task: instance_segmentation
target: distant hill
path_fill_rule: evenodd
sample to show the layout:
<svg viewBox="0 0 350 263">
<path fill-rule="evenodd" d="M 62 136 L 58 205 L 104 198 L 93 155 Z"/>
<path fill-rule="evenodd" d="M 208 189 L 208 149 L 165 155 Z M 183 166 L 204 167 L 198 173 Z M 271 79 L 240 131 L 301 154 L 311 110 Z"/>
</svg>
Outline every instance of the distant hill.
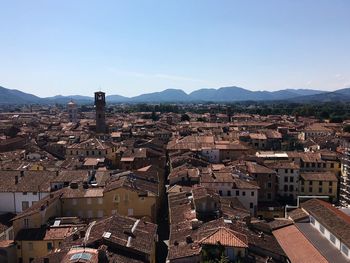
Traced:
<svg viewBox="0 0 350 263">
<path fill-rule="evenodd" d="M 178 102 L 189 101 L 190 99 L 189 95 L 184 92 L 183 90 L 177 89 L 166 89 L 166 90 L 159 92 L 144 94 L 130 98 L 131 103 L 132 102 Z"/>
<path fill-rule="evenodd" d="M 311 95 L 294 97 L 295 98 L 290 99 L 291 101 L 298 102 L 337 102 L 335 101 L 342 102 L 350 102 L 350 88 L 344 88 L 346 89 L 341 89 L 331 92 L 323 92 L 325 93 Z"/>
<path fill-rule="evenodd" d="M 179 89 L 169 89 L 159 92 L 147 93 L 132 97 L 126 97 L 118 95 L 107 95 L 106 99 L 108 103 L 141 103 L 190 102 L 223 102 L 246 101 L 281 101 L 300 102 L 319 101 L 323 102 L 330 101 L 350 101 L 350 88 L 342 89 L 332 92 L 327 92 L 318 90 L 302 89 L 287 89 L 276 91 L 252 91 L 242 88 L 233 86 L 231 87 L 224 87 L 217 89 L 209 88 L 196 90 L 188 94 Z M 72 100 L 79 104 L 89 104 L 93 103 L 93 97 L 77 95 L 65 96 L 59 95 L 51 97 L 42 98 L 16 90 L 10 90 L 0 86 L 0 104 L 31 104 L 35 103 L 50 104 L 65 104 Z"/>
<path fill-rule="evenodd" d="M 248 100 L 257 101 L 282 100 L 291 99 L 289 98 L 298 97 L 304 95 L 319 94 L 324 92 L 318 90 L 296 89 L 297 90 L 289 89 L 270 92 L 268 91 L 252 91 L 238 87 L 224 87 L 217 89 L 203 89 L 197 90 L 189 94 L 192 100 L 201 101 L 216 101 L 220 102 L 237 101 L 250 101 Z"/>
<path fill-rule="evenodd" d="M 18 104 L 37 103 L 41 103 L 42 99 L 36 96 L 31 94 L 25 93 L 21 91 L 13 89 L 7 89 L 3 87 L 0 86 L 0 104 Z"/>
<path fill-rule="evenodd" d="M 49 103 L 66 104 L 72 100 L 79 104 L 83 104 L 92 103 L 94 99 L 93 98 L 93 97 L 77 95 L 65 96 L 59 95 L 57 95 L 53 97 L 48 97 L 44 98 L 45 101 Z"/>
<path fill-rule="evenodd" d="M 122 103 L 130 101 L 130 98 L 118 95 L 108 95 L 110 96 L 106 96 L 106 101 L 110 103 Z"/>
</svg>

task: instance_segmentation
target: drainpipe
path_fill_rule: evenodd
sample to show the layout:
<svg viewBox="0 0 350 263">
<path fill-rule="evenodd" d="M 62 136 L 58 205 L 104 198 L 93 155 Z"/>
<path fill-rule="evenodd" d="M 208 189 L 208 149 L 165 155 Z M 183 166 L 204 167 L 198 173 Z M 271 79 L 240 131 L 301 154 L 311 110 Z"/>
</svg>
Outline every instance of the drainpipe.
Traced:
<svg viewBox="0 0 350 263">
<path fill-rule="evenodd" d="M 15 192 L 13 192 L 14 208 L 14 212 L 16 215 L 16 203 L 15 196 Z"/>
</svg>

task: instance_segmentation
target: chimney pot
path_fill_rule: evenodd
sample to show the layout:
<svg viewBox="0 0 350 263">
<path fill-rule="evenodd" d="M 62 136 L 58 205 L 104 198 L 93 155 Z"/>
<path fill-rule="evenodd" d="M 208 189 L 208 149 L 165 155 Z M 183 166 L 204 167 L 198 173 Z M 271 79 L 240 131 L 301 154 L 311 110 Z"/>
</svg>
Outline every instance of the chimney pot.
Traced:
<svg viewBox="0 0 350 263">
<path fill-rule="evenodd" d="M 81 230 L 80 233 L 80 237 L 83 238 L 85 237 L 86 232 L 83 230 Z"/>
</svg>

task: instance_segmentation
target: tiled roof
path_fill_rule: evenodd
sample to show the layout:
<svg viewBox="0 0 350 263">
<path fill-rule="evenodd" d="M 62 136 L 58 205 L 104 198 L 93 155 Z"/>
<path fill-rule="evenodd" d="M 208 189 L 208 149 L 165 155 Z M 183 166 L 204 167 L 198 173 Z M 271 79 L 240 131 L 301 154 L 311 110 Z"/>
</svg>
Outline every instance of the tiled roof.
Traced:
<svg viewBox="0 0 350 263">
<path fill-rule="evenodd" d="M 339 239 L 349 247 L 350 247 L 350 217 L 336 208 L 330 204 L 324 201 L 317 199 L 311 199 L 301 204 L 301 206 L 306 212 L 310 214 L 326 228 Z"/>
<path fill-rule="evenodd" d="M 300 176 L 303 179 L 307 181 L 334 181 L 334 182 L 338 181 L 338 180 L 335 174 L 331 172 L 309 172 L 307 173 L 301 173 Z"/>
<path fill-rule="evenodd" d="M 104 189 L 102 188 L 88 188 L 86 189 L 81 186 L 79 187 L 74 189 L 69 187 L 63 189 L 63 194 L 61 198 L 63 199 L 76 198 L 92 198 L 103 197 L 103 193 Z"/>
<path fill-rule="evenodd" d="M 288 217 L 292 219 L 295 223 L 296 222 L 300 220 L 304 219 L 309 216 L 302 210 L 303 209 L 298 208 L 293 210 L 289 212 L 288 213 Z"/>
<path fill-rule="evenodd" d="M 326 263 L 328 262 L 312 244 L 308 240 L 294 225 L 292 225 L 273 231 L 273 234 L 276 238 L 278 242 L 286 253 L 289 258 L 291 262 L 304 263 Z"/>
<path fill-rule="evenodd" d="M 246 164 L 247 166 L 248 172 L 254 174 L 271 174 L 275 173 L 275 171 L 269 168 L 262 165 L 256 164 L 258 163 L 247 162 Z"/>
<path fill-rule="evenodd" d="M 0 192 L 50 192 L 50 181 L 54 179 L 56 175 L 56 172 L 48 171 L 0 171 L 0 182 L 1 180 L 0 188 Z M 15 181 L 16 175 L 18 179 L 18 183 L 16 185 Z"/>
<path fill-rule="evenodd" d="M 133 218 L 117 215 L 115 215 L 98 221 L 93 225 L 91 229 L 90 234 L 87 240 L 87 244 L 94 243 L 100 240 L 105 240 L 120 246 L 151 255 L 154 244 L 156 237 L 157 225 L 146 221 L 142 219 L 138 220 Z"/>
<path fill-rule="evenodd" d="M 62 240 L 71 235 L 74 231 L 74 227 L 70 226 L 68 227 L 46 228 L 47 227 L 37 228 L 32 228 L 28 229 L 24 228 L 20 230 L 17 234 L 15 238 L 15 240 Z"/>
<path fill-rule="evenodd" d="M 88 149 L 105 150 L 113 147 L 113 144 L 100 140 L 96 138 L 91 138 L 87 140 L 80 143 L 73 144 L 67 147 L 69 149 Z"/>
<path fill-rule="evenodd" d="M 233 231 L 223 227 L 220 227 L 213 233 L 204 238 L 200 241 L 201 244 L 205 244 L 214 245 L 220 244 L 224 246 L 243 248 L 247 248 L 248 247 L 247 243 L 247 239 L 244 235 L 237 233 L 233 232 Z"/>
<path fill-rule="evenodd" d="M 158 184 L 159 183 L 141 179 L 139 177 L 121 176 L 123 177 L 113 178 L 113 177 L 108 181 L 104 190 L 104 192 L 112 191 L 113 190 L 119 188 L 127 188 L 131 190 L 131 191 L 135 191 L 141 193 L 145 193 L 149 192 L 158 195 Z"/>
</svg>

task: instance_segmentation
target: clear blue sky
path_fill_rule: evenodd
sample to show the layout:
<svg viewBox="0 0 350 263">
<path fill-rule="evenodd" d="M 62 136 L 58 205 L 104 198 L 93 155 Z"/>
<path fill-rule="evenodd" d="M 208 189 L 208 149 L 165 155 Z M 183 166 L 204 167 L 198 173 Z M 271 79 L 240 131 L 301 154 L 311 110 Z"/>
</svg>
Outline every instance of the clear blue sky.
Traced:
<svg viewBox="0 0 350 263">
<path fill-rule="evenodd" d="M 1 19 L 0 28 L 0 85 L 12 89 L 18 89 L 41 96 L 82 94 L 89 95 L 100 88 L 108 93 L 129 96 L 171 88 L 179 88 L 187 92 L 204 87 L 238 86 L 253 90 L 275 90 L 287 88 L 308 88 L 332 90 L 350 86 L 350 0 L 344 0 L 210 0 L 154 0 L 93 1 L 63 0 L 58 1 L 38 0 L 8 1 L 0 0 Z"/>
</svg>

